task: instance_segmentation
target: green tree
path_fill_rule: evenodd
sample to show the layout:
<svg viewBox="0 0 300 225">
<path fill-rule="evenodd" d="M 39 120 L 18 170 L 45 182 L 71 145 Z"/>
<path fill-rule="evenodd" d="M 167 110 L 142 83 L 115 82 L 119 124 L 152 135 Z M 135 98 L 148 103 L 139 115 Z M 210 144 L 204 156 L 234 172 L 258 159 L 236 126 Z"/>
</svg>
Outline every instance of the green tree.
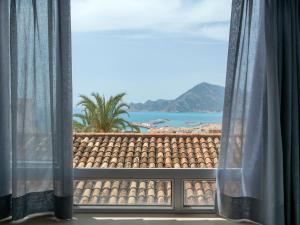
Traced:
<svg viewBox="0 0 300 225">
<path fill-rule="evenodd" d="M 117 132 L 124 131 L 128 128 L 135 132 L 140 132 L 139 127 L 131 123 L 124 119 L 124 115 L 129 115 L 128 111 L 129 105 L 123 102 L 123 97 L 127 94 L 123 93 L 111 96 L 107 101 L 104 96 L 101 96 L 97 93 L 91 93 L 92 98 L 84 95 L 80 95 L 80 101 L 77 105 L 82 107 L 83 109 L 82 113 L 74 114 L 73 127 L 76 132 Z"/>
</svg>

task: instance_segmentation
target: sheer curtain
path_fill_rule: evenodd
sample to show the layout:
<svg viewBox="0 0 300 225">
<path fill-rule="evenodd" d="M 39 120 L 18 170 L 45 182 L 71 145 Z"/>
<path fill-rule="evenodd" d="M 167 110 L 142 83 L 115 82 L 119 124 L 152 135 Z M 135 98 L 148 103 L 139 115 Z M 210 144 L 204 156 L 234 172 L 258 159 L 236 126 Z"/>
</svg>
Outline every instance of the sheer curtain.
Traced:
<svg viewBox="0 0 300 225">
<path fill-rule="evenodd" d="M 1 145 L 0 152 L 1 157 L 0 170 L 0 219 L 11 216 L 14 221 L 35 213 L 52 212 L 59 218 L 68 219 L 72 218 L 72 97 L 71 60 L 70 0 L 1 0 L 0 5 L 0 102 L 1 107 L 0 114 L 0 141 Z"/>
<path fill-rule="evenodd" d="M 220 162 L 217 176 L 218 196 L 218 207 L 220 215 L 234 219 L 246 219 L 268 225 L 298 225 L 300 212 L 299 139 L 299 71 L 300 59 L 299 36 L 300 6 L 296 0 L 283 1 L 243 0 L 233 0 L 229 49 L 228 58 L 225 100 L 223 116 L 222 145 L 220 156 Z"/>
</svg>

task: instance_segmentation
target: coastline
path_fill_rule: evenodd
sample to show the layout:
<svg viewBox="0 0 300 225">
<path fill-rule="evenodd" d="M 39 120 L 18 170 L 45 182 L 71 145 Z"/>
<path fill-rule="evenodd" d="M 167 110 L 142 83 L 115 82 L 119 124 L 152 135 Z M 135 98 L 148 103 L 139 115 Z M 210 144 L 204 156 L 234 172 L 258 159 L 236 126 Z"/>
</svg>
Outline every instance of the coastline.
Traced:
<svg viewBox="0 0 300 225">
<path fill-rule="evenodd" d="M 214 131 L 220 132 L 221 128 L 222 118 L 222 113 L 218 112 L 129 112 L 130 117 L 126 118 L 131 122 L 141 127 L 141 132 L 144 133 L 192 133 L 206 133 Z"/>
</svg>

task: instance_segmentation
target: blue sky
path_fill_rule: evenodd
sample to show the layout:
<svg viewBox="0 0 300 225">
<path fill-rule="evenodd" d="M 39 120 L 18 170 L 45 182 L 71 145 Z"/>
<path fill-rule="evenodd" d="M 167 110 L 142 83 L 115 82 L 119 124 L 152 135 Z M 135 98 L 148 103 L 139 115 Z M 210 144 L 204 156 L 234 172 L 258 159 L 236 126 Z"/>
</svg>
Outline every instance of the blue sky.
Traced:
<svg viewBox="0 0 300 225">
<path fill-rule="evenodd" d="M 126 101 L 131 102 L 143 102 L 149 99 L 153 100 L 160 99 L 173 99 L 195 85 L 204 81 L 216 84 L 224 85 L 226 68 L 231 0 L 72 0 L 72 28 L 74 105 L 78 100 L 78 95 L 96 92 L 109 96 L 123 91 L 127 92 Z"/>
</svg>

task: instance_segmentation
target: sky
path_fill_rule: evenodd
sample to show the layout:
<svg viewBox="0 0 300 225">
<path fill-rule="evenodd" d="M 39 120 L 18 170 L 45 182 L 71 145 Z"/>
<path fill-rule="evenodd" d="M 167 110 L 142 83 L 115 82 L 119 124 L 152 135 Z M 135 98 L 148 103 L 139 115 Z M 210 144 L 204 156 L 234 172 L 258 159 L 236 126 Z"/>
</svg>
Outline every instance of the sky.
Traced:
<svg viewBox="0 0 300 225">
<path fill-rule="evenodd" d="M 72 8 L 72 41 L 74 106 L 78 101 L 78 95 L 83 94 L 88 95 L 95 91 L 107 97 L 122 92 L 127 92 L 125 100 L 129 102 L 145 102 L 146 100 L 173 99 L 199 83 L 203 82 L 224 85 L 226 70 L 231 4 L 231 0 L 71 0 Z"/>
</svg>

